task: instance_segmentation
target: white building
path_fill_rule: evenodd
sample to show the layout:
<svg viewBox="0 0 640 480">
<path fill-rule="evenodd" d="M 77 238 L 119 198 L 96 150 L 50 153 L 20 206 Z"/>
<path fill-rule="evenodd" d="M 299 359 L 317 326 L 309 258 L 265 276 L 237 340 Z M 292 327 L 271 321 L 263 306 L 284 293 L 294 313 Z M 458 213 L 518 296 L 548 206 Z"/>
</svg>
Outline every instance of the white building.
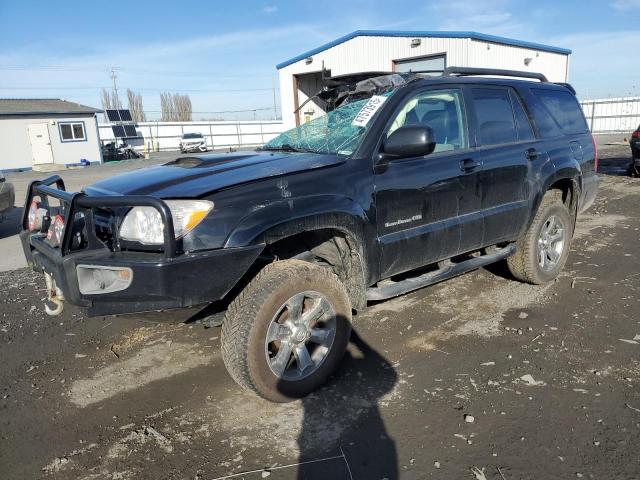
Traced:
<svg viewBox="0 0 640 480">
<path fill-rule="evenodd" d="M 415 31 L 367 31 L 354 32 L 283 62 L 278 65 L 281 97 L 282 118 L 286 128 L 291 128 L 322 114 L 320 106 L 311 101 L 300 111 L 296 112 L 302 103 L 321 89 L 323 66 L 329 76 L 338 76 L 362 72 L 381 72 L 419 70 L 441 70 L 448 66 L 494 68 L 537 72 L 545 74 L 550 81 L 561 82 L 568 81 L 570 50 L 556 47 L 473 32 Z"/>
<path fill-rule="evenodd" d="M 93 163 L 102 161 L 96 116 L 101 110 L 58 99 L 0 99 L 0 170 L 4 171 L 33 169 L 38 170 L 56 170 L 68 165 L 79 164 L 84 159 Z"/>
</svg>

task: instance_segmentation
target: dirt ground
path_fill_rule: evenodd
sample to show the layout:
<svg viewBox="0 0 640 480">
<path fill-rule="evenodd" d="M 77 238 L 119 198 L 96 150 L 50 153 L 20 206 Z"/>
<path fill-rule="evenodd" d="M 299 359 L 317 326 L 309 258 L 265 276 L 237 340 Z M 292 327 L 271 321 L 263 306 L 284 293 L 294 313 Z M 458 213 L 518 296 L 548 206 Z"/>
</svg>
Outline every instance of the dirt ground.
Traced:
<svg viewBox="0 0 640 480">
<path fill-rule="evenodd" d="M 270 404 L 242 391 L 226 374 L 219 352 L 220 329 L 149 317 L 87 318 L 71 306 L 58 318 L 47 317 L 42 310 L 43 280 L 31 271 L 20 268 L 0 275 L 0 477 L 10 479 L 221 479 L 425 479 L 640 479 L 640 259 L 638 254 L 640 181 L 622 176 L 629 160 L 628 146 L 602 146 L 601 190 L 594 206 L 579 218 L 573 248 L 563 275 L 549 286 L 530 286 L 513 281 L 498 265 L 370 307 L 354 319 L 355 333 L 342 369 L 322 390 L 301 401 L 282 405 Z"/>
</svg>

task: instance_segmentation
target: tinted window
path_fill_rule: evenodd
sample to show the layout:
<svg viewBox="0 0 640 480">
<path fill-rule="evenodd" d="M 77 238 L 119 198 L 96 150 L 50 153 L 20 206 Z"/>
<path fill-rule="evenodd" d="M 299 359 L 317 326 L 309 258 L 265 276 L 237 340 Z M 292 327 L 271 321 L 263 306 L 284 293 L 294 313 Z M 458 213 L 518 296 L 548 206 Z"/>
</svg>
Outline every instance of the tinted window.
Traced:
<svg viewBox="0 0 640 480">
<path fill-rule="evenodd" d="M 386 136 L 388 136 L 400 127 L 407 125 L 425 125 L 430 127 L 433 131 L 436 142 L 435 152 L 456 150 L 468 147 L 465 125 L 463 100 L 461 92 L 457 90 L 434 90 L 417 95 L 407 101 L 396 116 Z"/>
<path fill-rule="evenodd" d="M 481 89 L 472 89 L 472 94 L 474 101 L 478 131 L 478 139 L 481 145 L 493 145 L 513 142 L 517 140 L 517 131 L 515 121 L 508 90 L 502 89 L 483 88 Z"/>
<path fill-rule="evenodd" d="M 574 95 L 567 91 L 560 90 L 532 89 L 532 93 L 539 99 L 543 108 L 555 123 L 557 128 L 564 134 L 576 134 L 588 132 L 588 128 L 580 107 Z"/>
<path fill-rule="evenodd" d="M 511 98 L 517 125 L 518 137 L 520 141 L 533 140 L 535 137 L 528 116 L 523 107 L 521 102 L 518 97 L 514 92 L 511 92 Z"/>
</svg>

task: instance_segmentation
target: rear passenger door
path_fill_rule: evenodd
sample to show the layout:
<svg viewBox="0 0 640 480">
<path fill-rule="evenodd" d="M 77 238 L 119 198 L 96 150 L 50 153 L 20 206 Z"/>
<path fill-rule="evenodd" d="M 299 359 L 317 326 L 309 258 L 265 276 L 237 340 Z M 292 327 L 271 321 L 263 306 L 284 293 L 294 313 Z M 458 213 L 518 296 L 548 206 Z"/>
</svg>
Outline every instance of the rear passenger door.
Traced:
<svg viewBox="0 0 640 480">
<path fill-rule="evenodd" d="M 481 206 L 484 220 L 483 245 L 487 246 L 517 238 L 528 217 L 530 186 L 528 182 L 531 163 L 544 160 L 547 152 L 540 151 L 527 115 L 516 92 L 511 87 L 493 86 L 473 86 L 468 89 L 473 111 L 472 118 L 476 132 L 477 158 L 484 165 L 480 177 Z"/>
</svg>

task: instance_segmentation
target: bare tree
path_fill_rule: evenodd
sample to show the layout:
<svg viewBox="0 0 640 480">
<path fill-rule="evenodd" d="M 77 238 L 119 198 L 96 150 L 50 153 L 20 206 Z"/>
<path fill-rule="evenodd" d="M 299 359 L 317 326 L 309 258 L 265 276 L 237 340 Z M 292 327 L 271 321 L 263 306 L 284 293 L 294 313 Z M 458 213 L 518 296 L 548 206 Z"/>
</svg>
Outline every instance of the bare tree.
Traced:
<svg viewBox="0 0 640 480">
<path fill-rule="evenodd" d="M 122 104 L 119 98 L 119 96 L 117 90 L 113 89 L 111 93 L 111 104 L 113 109 L 123 109 Z"/>
<path fill-rule="evenodd" d="M 167 92 L 162 92 L 164 93 L 160 93 L 161 111 L 161 121 L 170 121 L 174 120 L 174 112 L 173 99 L 171 94 Z"/>
<path fill-rule="evenodd" d="M 104 88 L 102 88 L 101 93 L 101 98 L 103 110 L 112 109 L 111 98 L 109 91 Z"/>
<path fill-rule="evenodd" d="M 178 121 L 192 121 L 192 105 L 189 96 L 185 95 L 175 94 L 173 99 L 176 112 L 176 116 Z"/>
<path fill-rule="evenodd" d="M 160 94 L 162 121 L 192 121 L 192 105 L 188 95 L 172 94 L 168 92 L 165 92 Z"/>
<path fill-rule="evenodd" d="M 116 90 L 112 90 L 110 93 L 106 88 L 102 88 L 101 93 L 101 99 L 103 110 L 116 109 L 121 109 L 122 105 L 120 101 Z M 108 121 L 108 119 L 105 113 L 105 117 Z"/>
<path fill-rule="evenodd" d="M 132 117 L 135 122 L 146 122 L 146 115 L 144 111 L 143 103 L 142 99 L 142 95 L 131 90 L 132 89 L 127 89 L 128 104 Z"/>
</svg>

